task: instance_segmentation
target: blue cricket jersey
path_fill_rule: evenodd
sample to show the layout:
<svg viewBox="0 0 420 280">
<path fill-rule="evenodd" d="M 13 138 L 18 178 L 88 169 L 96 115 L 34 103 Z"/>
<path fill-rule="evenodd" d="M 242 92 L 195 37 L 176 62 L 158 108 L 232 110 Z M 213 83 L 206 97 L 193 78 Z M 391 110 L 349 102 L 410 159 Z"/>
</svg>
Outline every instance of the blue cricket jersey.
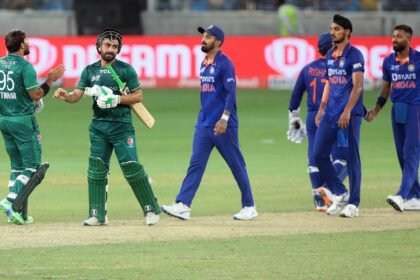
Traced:
<svg viewBox="0 0 420 280">
<path fill-rule="evenodd" d="M 349 43 L 345 47 L 341 56 L 338 57 L 334 56 L 334 48 L 328 51 L 327 56 L 327 75 L 330 87 L 329 98 L 327 105 L 326 114 L 333 120 L 338 120 L 345 107 L 348 102 L 351 92 L 353 88 L 352 73 L 360 71 L 364 72 L 364 59 L 362 53 L 356 48 Z M 362 94 L 352 110 L 351 115 L 364 116 L 363 107 L 363 91 Z"/>
<path fill-rule="evenodd" d="M 393 102 L 398 102 L 410 104 L 420 104 L 420 52 L 413 50 L 415 49 L 410 48 L 409 59 L 406 63 L 400 63 L 395 52 L 385 58 L 383 64 L 383 80 L 391 83 L 391 92 L 390 97 Z"/>
<path fill-rule="evenodd" d="M 297 110 L 300 105 L 303 95 L 306 90 L 307 93 L 307 108 L 308 112 L 313 111 L 318 111 L 322 97 L 323 92 L 326 80 L 325 78 L 326 74 L 326 58 L 320 58 L 306 65 L 301 71 L 298 77 L 292 93 L 289 105 L 289 111 Z"/>
<path fill-rule="evenodd" d="M 238 127 L 238 123 L 236 103 L 236 81 L 234 65 L 229 58 L 220 51 L 216 55 L 212 64 L 206 65 L 204 61 L 202 63 L 200 69 L 200 88 L 201 106 L 197 121 L 197 126 L 207 127 L 211 126 L 212 127 L 219 121 L 225 109 L 230 112 L 230 117 L 228 123 L 228 127 Z"/>
</svg>

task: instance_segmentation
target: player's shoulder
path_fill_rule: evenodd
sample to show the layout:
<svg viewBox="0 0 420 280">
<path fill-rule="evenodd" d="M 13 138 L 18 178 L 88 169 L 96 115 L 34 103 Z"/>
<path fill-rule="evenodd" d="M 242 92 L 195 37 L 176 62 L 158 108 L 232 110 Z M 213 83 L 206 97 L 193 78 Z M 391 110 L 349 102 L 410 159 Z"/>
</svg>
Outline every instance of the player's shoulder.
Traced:
<svg viewBox="0 0 420 280">
<path fill-rule="evenodd" d="M 229 66 L 233 66 L 234 65 L 232 61 L 227 55 L 220 51 L 218 54 L 218 59 L 220 64 L 221 63 L 223 65 Z"/>
<path fill-rule="evenodd" d="M 349 50 L 348 52 L 349 56 L 363 56 L 363 55 L 360 49 L 357 47 L 353 45 L 351 45 L 349 46 Z"/>
</svg>

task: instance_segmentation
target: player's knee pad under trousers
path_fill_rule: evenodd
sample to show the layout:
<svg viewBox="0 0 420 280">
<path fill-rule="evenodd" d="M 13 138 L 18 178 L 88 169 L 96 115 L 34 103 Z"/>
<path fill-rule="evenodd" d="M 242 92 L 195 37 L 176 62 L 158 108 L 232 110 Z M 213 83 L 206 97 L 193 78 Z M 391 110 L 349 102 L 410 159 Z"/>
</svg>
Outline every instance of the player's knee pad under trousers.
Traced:
<svg viewBox="0 0 420 280">
<path fill-rule="evenodd" d="M 145 215 L 148 212 L 153 212 L 158 215 L 161 211 L 154 194 L 146 172 L 142 165 L 134 161 L 127 162 L 121 163 L 121 167 L 123 172 L 126 179 L 130 185 L 137 199 L 141 206 Z"/>
</svg>

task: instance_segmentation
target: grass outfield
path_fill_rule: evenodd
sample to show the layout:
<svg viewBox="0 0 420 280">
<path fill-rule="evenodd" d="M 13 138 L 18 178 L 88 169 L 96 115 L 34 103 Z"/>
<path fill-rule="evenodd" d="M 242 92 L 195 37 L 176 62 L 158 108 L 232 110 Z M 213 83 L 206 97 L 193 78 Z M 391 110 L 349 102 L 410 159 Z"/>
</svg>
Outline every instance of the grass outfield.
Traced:
<svg viewBox="0 0 420 280">
<path fill-rule="evenodd" d="M 417 213 L 396 214 L 385 204 L 385 196 L 396 191 L 401 177 L 393 143 L 388 104 L 376 121 L 362 126 L 361 154 L 363 167 L 361 217 L 350 221 L 313 212 L 309 181 L 306 171 L 306 143 L 298 146 L 286 140 L 288 92 L 260 90 L 239 90 L 238 95 L 241 148 L 246 160 L 257 207 L 261 215 L 260 221 L 231 223 L 231 216 L 240 209 L 239 191 L 227 166 L 216 151 L 212 154 L 203 181 L 192 206 L 192 221 L 182 222 L 163 216 L 159 225 L 150 229 L 145 226 L 137 203 L 119 168 L 114 155 L 111 167 L 109 208 L 110 226 L 92 230 L 80 226 L 87 213 L 86 173 L 89 145 L 87 132 L 91 117 L 90 100 L 86 98 L 79 104 L 70 105 L 47 97 L 45 111 L 38 116 L 43 139 L 43 161 L 49 161 L 51 166 L 43 183 L 31 196 L 31 211 L 36 224 L 23 227 L 8 225 L 4 218 L 0 225 L 5 235 L 0 255 L 5 262 L 0 267 L 0 275 L 5 279 L 19 278 L 24 279 L 162 279 L 170 277 L 176 279 L 320 279 L 340 277 L 346 279 L 415 279 L 419 272 L 417 263 L 420 253 L 420 219 Z M 167 204 L 173 201 L 188 168 L 194 125 L 199 107 L 198 90 L 156 90 L 146 89 L 145 104 L 156 117 L 156 126 L 149 131 L 136 119 L 137 145 L 140 158 L 153 180 L 154 191 L 160 203 Z M 5 197 L 9 168 L 8 158 L 2 141 L 0 147 L 0 179 L 4 186 L 0 191 L 0 196 Z M 375 103 L 376 92 L 366 92 L 364 101 L 369 108 Z M 347 229 L 343 232 L 323 230 L 324 223 L 333 223 L 327 229 L 335 224 Z M 297 221 L 312 223 L 314 229 L 294 228 Z M 273 226 L 270 220 L 282 221 Z M 381 223 L 373 223 L 381 217 Z M 123 238 L 132 233 L 132 238 Z"/>
</svg>

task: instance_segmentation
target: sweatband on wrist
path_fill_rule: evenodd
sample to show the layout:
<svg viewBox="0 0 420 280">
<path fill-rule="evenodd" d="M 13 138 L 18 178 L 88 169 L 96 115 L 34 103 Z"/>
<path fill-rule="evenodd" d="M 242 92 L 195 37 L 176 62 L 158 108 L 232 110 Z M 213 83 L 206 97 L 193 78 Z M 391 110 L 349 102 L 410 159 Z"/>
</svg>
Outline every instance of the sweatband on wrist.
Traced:
<svg viewBox="0 0 420 280">
<path fill-rule="evenodd" d="M 50 89 L 50 86 L 48 84 L 44 83 L 40 85 L 40 88 L 43 89 L 44 93 L 44 95 L 45 97 L 48 93 Z"/>
<path fill-rule="evenodd" d="M 376 104 L 377 105 L 381 107 L 381 108 L 386 104 L 387 100 L 387 99 L 381 96 L 380 95 L 377 99 Z"/>
<path fill-rule="evenodd" d="M 221 119 L 226 121 L 227 122 L 228 121 L 230 116 L 226 114 L 223 114 L 221 118 Z"/>
</svg>

